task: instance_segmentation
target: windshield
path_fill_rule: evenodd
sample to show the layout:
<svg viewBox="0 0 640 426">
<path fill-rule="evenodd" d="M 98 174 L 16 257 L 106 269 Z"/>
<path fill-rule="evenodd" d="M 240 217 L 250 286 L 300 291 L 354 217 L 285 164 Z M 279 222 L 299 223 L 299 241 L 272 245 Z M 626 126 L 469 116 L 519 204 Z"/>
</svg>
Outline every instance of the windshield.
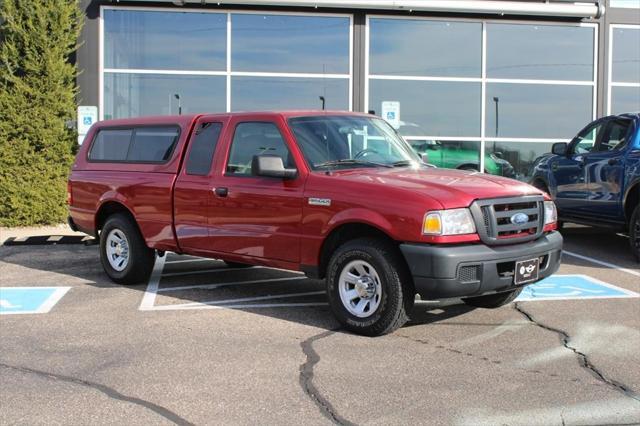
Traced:
<svg viewBox="0 0 640 426">
<path fill-rule="evenodd" d="M 315 170 L 324 168 L 383 167 L 400 167 L 420 164 L 420 160 L 407 143 L 383 120 L 375 117 L 345 116 L 314 116 L 293 118 L 289 120 L 289 124 L 303 153 L 311 168 Z"/>
</svg>

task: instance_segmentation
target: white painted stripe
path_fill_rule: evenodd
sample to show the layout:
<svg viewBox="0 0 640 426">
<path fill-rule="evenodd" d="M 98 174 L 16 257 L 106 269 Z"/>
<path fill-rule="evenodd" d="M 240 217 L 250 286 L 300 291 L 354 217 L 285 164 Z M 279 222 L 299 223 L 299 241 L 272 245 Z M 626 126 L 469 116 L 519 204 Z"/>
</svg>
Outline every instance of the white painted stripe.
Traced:
<svg viewBox="0 0 640 426">
<path fill-rule="evenodd" d="M 178 286 L 162 288 L 159 288 L 155 291 L 160 292 L 165 292 L 186 290 L 195 289 L 215 289 L 220 287 L 253 284 L 266 283 L 286 281 L 297 280 L 305 279 L 307 277 L 287 277 L 285 278 L 281 278 L 265 279 L 246 281 L 241 281 L 222 283 L 203 284 L 199 285 L 182 286 Z"/>
<path fill-rule="evenodd" d="M 320 302 L 314 303 L 278 303 L 258 304 L 214 305 L 207 305 L 186 307 L 182 307 L 182 305 L 167 305 L 157 306 L 150 310 L 164 311 L 171 310 L 187 310 L 210 309 L 251 309 L 272 308 L 295 307 L 327 306 L 329 304 L 325 302 Z"/>
<path fill-rule="evenodd" d="M 261 296 L 242 298 L 231 299 L 225 300 L 213 300 L 200 302 L 196 302 L 184 304 L 178 305 L 182 307 L 187 307 L 209 305 L 226 305 L 232 303 L 240 303 L 264 300 L 282 299 L 287 298 L 300 297 L 325 294 L 325 291 L 315 291 L 309 292 L 294 293 L 275 295 Z"/>
<path fill-rule="evenodd" d="M 621 271 L 632 275 L 640 277 L 640 272 L 625 268 L 615 264 L 603 261 L 586 256 L 564 250 L 563 249 L 563 254 L 575 257 L 584 260 L 597 264 Z"/>
<path fill-rule="evenodd" d="M 154 307 L 156 295 L 158 290 L 159 284 L 166 259 L 166 255 L 161 257 L 156 256 L 155 263 L 150 277 L 149 282 L 144 294 L 140 305 L 138 310 L 152 310 Z"/>
</svg>

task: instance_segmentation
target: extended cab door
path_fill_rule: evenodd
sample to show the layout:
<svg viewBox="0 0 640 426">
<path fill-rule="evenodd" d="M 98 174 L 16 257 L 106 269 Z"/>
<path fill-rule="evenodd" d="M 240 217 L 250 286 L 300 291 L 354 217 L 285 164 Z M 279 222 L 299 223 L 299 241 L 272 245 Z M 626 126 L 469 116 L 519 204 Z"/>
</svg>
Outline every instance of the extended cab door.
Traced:
<svg viewBox="0 0 640 426">
<path fill-rule="evenodd" d="M 230 141 L 225 146 L 223 163 L 213 181 L 215 195 L 210 211 L 210 246 L 217 252 L 300 263 L 300 237 L 304 182 L 307 175 L 302 164 L 297 164 L 294 156 L 295 148 L 293 141 L 288 139 L 284 121 L 274 120 L 273 115 L 253 117 L 250 121 L 243 117 L 231 118 L 229 125 Z M 253 157 L 262 154 L 277 155 L 281 157 L 286 168 L 297 168 L 297 177 L 288 179 L 282 178 L 253 176 L 251 168 Z"/>
<path fill-rule="evenodd" d="M 585 168 L 586 160 L 602 136 L 606 124 L 606 120 L 599 120 L 584 128 L 569 145 L 565 156 L 559 156 L 550 164 L 557 190 L 555 201 L 562 215 L 584 215 L 589 206 L 588 201 L 589 195 L 585 178 Z"/>
<path fill-rule="evenodd" d="M 176 233 L 180 247 L 184 250 L 195 253 L 202 252 L 208 252 L 212 250 L 209 237 L 209 212 L 213 199 L 212 185 L 211 183 L 213 171 L 212 163 L 221 133 L 228 118 L 223 118 L 212 116 L 205 116 L 198 119 L 194 128 L 181 169 L 174 187 L 174 220 Z"/>
<path fill-rule="evenodd" d="M 622 207 L 622 200 L 624 184 L 624 177 L 626 150 L 633 128 L 633 121 L 625 118 L 616 118 L 608 121 L 602 136 L 592 151 L 584 158 L 584 179 L 586 183 L 586 188 L 588 203 L 584 210 L 587 215 L 609 221 L 624 221 L 624 215 Z"/>
</svg>

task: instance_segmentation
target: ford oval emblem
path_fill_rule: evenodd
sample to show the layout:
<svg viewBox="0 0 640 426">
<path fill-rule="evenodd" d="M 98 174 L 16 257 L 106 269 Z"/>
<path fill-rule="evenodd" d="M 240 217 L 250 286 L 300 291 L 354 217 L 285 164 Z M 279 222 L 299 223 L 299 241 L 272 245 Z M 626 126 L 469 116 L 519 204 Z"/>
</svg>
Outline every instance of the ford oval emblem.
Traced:
<svg viewBox="0 0 640 426">
<path fill-rule="evenodd" d="M 510 220 L 512 224 L 521 225 L 525 224 L 529 221 L 529 217 L 527 214 L 523 213 L 517 213 L 512 216 L 511 216 Z"/>
</svg>

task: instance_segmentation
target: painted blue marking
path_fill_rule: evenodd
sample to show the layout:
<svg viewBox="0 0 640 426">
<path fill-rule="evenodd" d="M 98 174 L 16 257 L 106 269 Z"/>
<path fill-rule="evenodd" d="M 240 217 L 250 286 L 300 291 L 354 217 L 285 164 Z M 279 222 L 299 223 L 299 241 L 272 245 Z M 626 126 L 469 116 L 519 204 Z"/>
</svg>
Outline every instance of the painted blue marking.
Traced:
<svg viewBox="0 0 640 426">
<path fill-rule="evenodd" d="M 54 305 L 66 294 L 70 287 L 0 287 L 0 314 L 19 314 L 42 313 L 49 312 Z"/>
<path fill-rule="evenodd" d="M 621 298 L 640 297 L 638 293 L 606 283 L 588 276 L 582 275 L 554 275 L 526 287 L 515 301 L 556 300 L 585 299 L 610 298 Z"/>
</svg>

